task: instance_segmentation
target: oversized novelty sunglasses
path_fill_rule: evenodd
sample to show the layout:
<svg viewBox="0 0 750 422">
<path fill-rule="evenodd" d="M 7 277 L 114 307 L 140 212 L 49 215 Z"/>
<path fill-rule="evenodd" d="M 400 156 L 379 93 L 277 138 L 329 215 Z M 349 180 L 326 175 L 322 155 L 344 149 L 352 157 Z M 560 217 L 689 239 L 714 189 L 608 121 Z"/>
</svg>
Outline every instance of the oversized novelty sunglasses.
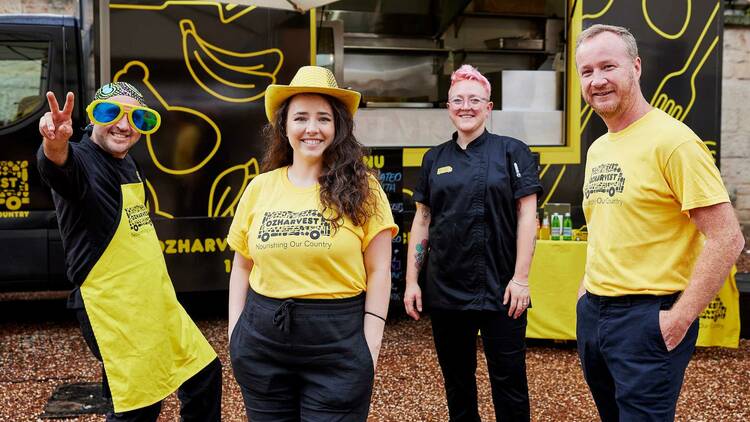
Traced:
<svg viewBox="0 0 750 422">
<path fill-rule="evenodd" d="M 100 100 L 102 99 L 91 102 L 86 109 L 89 118 L 93 123 L 101 125 L 108 125 L 118 121 L 122 118 L 123 114 L 127 113 L 130 125 L 137 131 L 142 134 L 150 134 L 154 132 L 159 128 L 161 121 L 160 114 L 156 111 L 146 107 L 121 103 L 110 100 Z"/>
</svg>

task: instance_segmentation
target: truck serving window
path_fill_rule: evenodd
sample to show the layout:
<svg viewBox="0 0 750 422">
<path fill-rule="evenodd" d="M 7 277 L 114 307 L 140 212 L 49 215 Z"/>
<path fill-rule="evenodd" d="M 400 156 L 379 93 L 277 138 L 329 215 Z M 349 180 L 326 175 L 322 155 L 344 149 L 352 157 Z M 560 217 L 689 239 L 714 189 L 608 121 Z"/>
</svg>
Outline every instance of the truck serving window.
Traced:
<svg viewBox="0 0 750 422">
<path fill-rule="evenodd" d="M 35 112 L 44 104 L 45 99 L 44 95 L 49 87 L 47 78 L 49 42 L 43 41 L 0 41 L 0 75 L 4 75 L 0 80 L 0 129 L 21 121 Z"/>
</svg>

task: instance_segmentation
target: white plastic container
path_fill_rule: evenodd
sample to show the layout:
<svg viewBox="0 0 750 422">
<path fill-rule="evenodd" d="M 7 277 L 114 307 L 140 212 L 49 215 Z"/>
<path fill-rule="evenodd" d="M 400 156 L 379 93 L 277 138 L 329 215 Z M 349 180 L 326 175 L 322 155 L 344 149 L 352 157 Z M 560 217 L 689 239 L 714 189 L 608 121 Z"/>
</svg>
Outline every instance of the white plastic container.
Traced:
<svg viewBox="0 0 750 422">
<path fill-rule="evenodd" d="M 558 105 L 561 92 L 557 72 L 551 71 L 507 70 L 502 72 L 502 110 L 509 111 L 551 111 L 558 110 Z"/>
</svg>

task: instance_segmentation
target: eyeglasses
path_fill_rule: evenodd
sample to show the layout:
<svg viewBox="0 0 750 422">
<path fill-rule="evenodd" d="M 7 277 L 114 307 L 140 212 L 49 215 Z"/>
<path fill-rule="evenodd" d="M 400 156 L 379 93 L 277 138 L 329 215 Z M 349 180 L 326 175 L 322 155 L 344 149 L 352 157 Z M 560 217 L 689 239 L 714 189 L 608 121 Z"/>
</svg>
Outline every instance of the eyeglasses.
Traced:
<svg viewBox="0 0 750 422">
<path fill-rule="evenodd" d="M 121 103 L 110 100 L 94 100 L 86 109 L 89 118 L 93 123 L 101 125 L 108 125 L 118 121 L 122 118 L 123 114 L 127 113 L 129 122 L 132 128 L 142 134 L 150 134 L 154 132 L 159 128 L 161 121 L 160 114 L 156 111 L 146 107 Z"/>
<path fill-rule="evenodd" d="M 478 108 L 483 104 L 489 101 L 488 99 L 476 97 L 471 97 L 467 99 L 459 97 L 456 97 L 449 99 L 447 104 L 451 107 L 455 109 L 459 109 L 467 102 L 470 108 Z"/>
</svg>

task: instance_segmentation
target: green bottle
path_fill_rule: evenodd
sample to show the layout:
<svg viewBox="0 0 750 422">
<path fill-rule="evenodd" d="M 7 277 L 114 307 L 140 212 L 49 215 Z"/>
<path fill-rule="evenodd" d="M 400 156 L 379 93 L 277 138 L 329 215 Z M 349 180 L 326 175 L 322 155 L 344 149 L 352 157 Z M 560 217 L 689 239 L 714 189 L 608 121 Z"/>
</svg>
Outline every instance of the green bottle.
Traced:
<svg viewBox="0 0 750 422">
<path fill-rule="evenodd" d="M 572 221 L 571 216 L 569 212 L 568 212 L 564 214 L 563 225 L 563 230 L 562 232 L 563 236 L 563 240 L 569 241 L 572 240 Z"/>
<path fill-rule="evenodd" d="M 562 232 L 562 215 L 557 213 L 552 214 L 551 227 L 551 240 L 560 240 Z"/>
</svg>

